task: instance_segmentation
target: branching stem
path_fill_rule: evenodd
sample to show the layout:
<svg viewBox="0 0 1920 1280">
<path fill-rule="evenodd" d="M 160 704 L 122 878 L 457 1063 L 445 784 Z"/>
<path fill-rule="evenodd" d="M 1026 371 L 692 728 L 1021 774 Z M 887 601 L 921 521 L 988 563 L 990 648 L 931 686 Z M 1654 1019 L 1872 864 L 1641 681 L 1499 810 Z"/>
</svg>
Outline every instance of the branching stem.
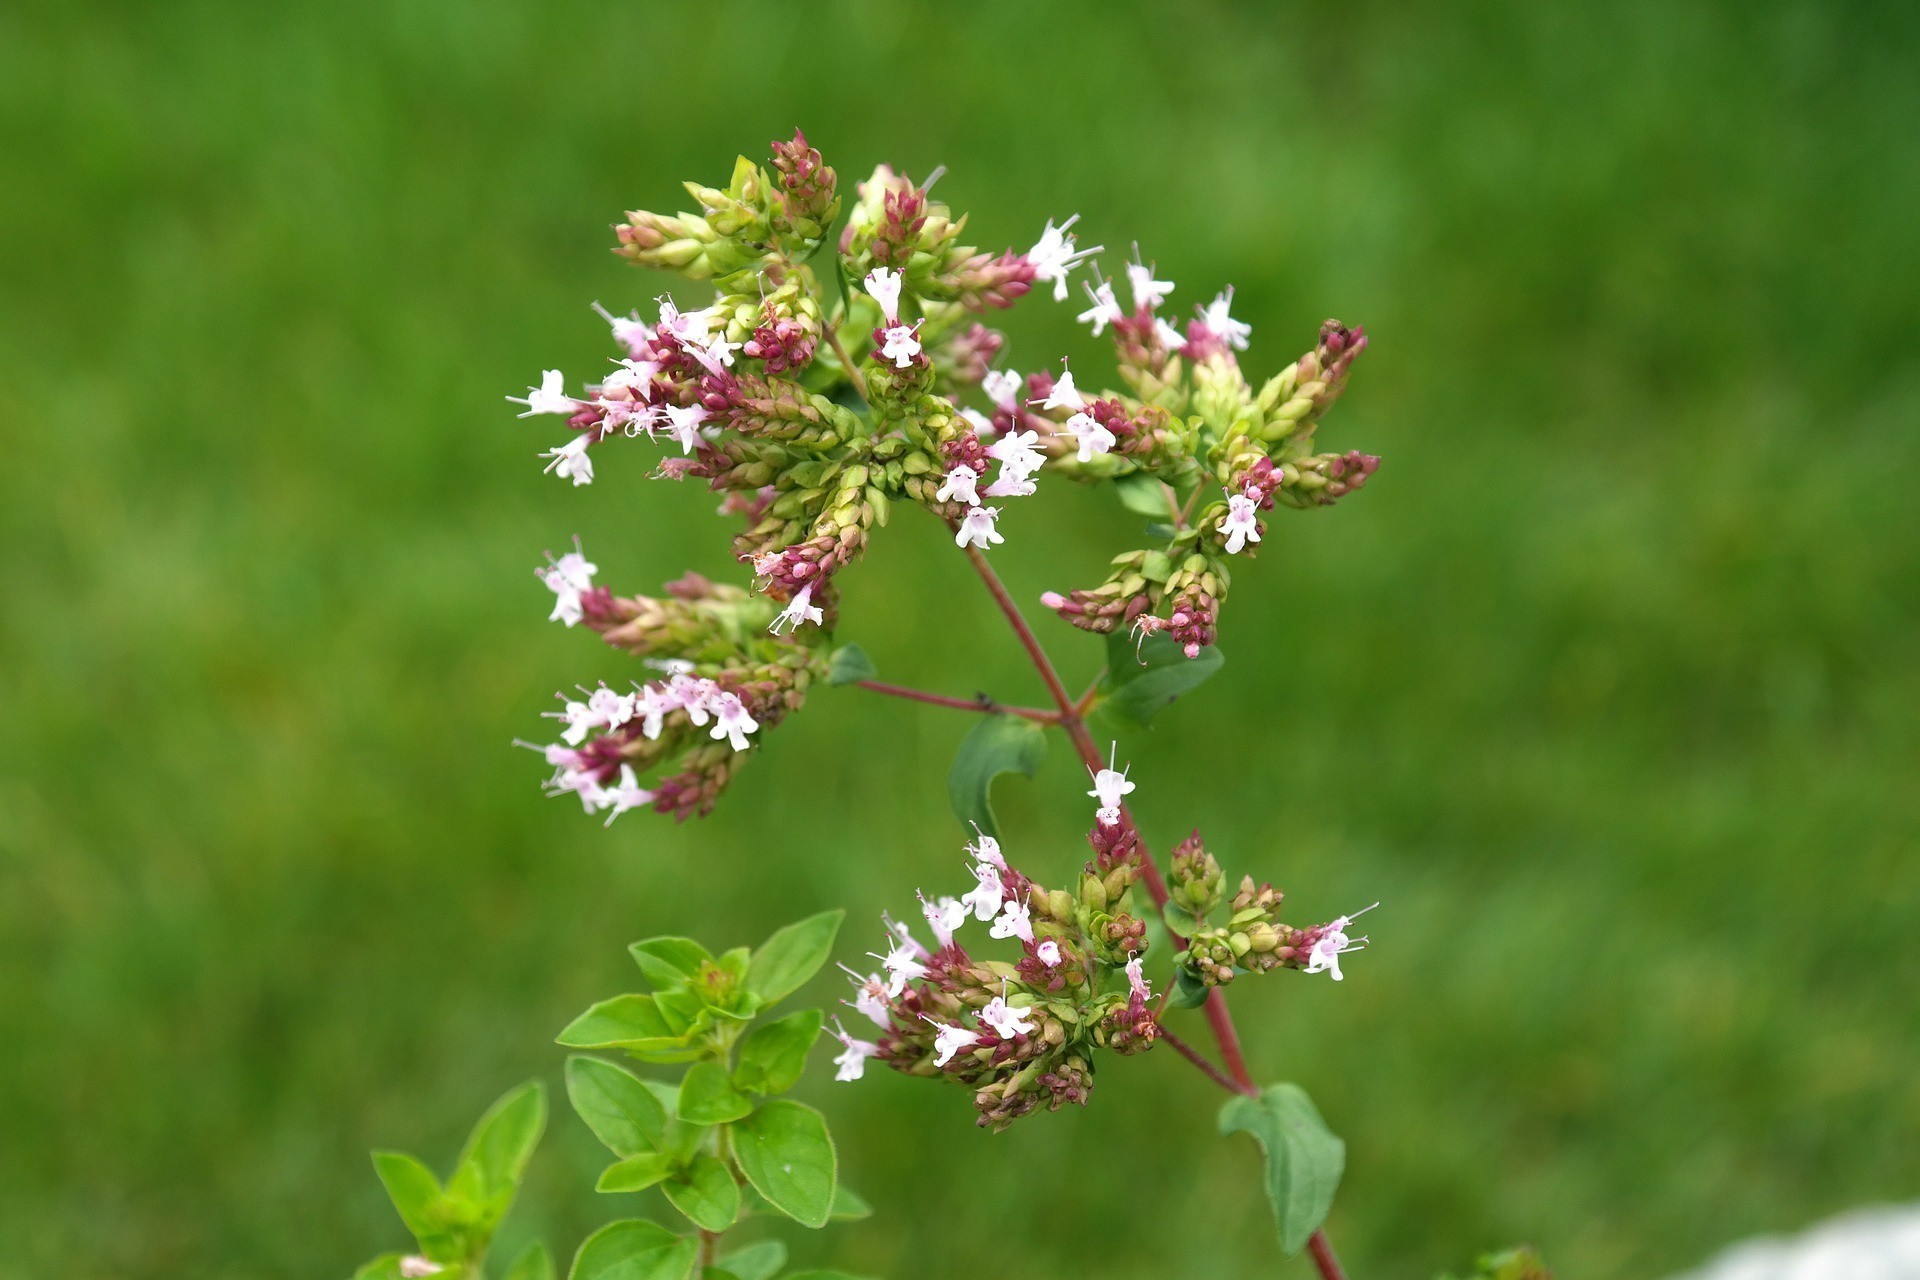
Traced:
<svg viewBox="0 0 1920 1280">
<path fill-rule="evenodd" d="M 1035 708 L 1008 706 L 1000 703 L 983 693 L 970 699 L 938 694 L 875 680 L 861 680 L 854 682 L 857 687 L 881 694 L 954 709 L 986 713 L 1005 713 L 1049 725 L 1058 724 L 1060 719 L 1058 712 Z"/>
</svg>

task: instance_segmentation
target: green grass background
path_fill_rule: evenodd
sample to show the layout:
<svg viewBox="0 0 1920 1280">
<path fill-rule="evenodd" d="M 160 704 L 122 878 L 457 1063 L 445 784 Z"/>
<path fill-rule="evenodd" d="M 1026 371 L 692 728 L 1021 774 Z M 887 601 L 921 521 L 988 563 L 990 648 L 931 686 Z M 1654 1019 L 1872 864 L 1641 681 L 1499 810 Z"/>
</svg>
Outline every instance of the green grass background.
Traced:
<svg viewBox="0 0 1920 1280">
<path fill-rule="evenodd" d="M 1383 900 L 1341 987 L 1284 974 L 1234 991 L 1256 1071 L 1305 1084 L 1350 1148 L 1331 1231 L 1357 1277 L 1423 1277 L 1499 1242 L 1536 1241 L 1570 1278 L 1659 1276 L 1738 1236 L 1920 1191 L 1916 908 L 1920 908 L 1920 329 L 1916 29 L 1906 6 L 1816 4 L 1030 4 L 182 3 L 24 5 L 0 12 L 0 1276 L 335 1276 L 403 1239 L 366 1162 L 369 1146 L 402 1145 L 444 1165 L 480 1107 L 519 1078 L 559 1079 L 553 1033 L 588 1001 L 635 984 L 624 944 L 661 930 L 732 944 L 831 904 L 851 908 L 848 959 L 876 940 L 875 913 L 963 877 L 942 779 L 964 718 L 831 689 L 780 730 L 709 822 L 597 824 L 538 795 L 539 762 L 512 748 L 555 688 L 629 670 L 585 635 L 550 626 L 530 565 L 577 532 L 620 588 L 729 565 L 707 494 L 645 481 L 645 450 L 609 458 L 583 491 L 537 474 L 548 436 L 502 402 L 548 365 L 590 371 L 609 349 L 588 301 L 636 306 L 662 286 L 609 257 L 607 224 L 803 124 L 848 180 L 881 159 L 942 181 L 984 245 L 1021 245 L 1066 212 L 1116 249 L 1137 238 L 1190 305 L 1233 281 L 1262 376 L 1296 356 L 1326 315 L 1366 324 L 1374 342 L 1321 438 L 1386 457 L 1368 490 L 1328 513 L 1282 514 L 1225 613 L 1225 674 L 1126 748 L 1156 846 L 1202 824 L 1226 864 L 1282 884 L 1303 919 Z M 979 1134 L 962 1092 L 890 1076 L 810 1085 L 877 1217 L 796 1242 L 796 1255 L 883 1277 L 1307 1275 L 1275 1258 L 1250 1149 L 1214 1136 L 1215 1092 L 1170 1053 L 1112 1064 L 1089 1107 Z M 1031 701 L 1036 685 L 935 524 L 905 510 L 846 581 L 845 627 L 894 679 Z M 1057 486 L 1011 512 L 996 559 L 1021 597 L 1090 581 L 1135 525 L 1104 496 Z M 509 1234 L 544 1233 L 560 1249 L 631 1205 L 590 1192 L 598 1148 L 562 1111 Z M 1079 863 L 1085 786 L 1059 749 L 1037 783 L 1004 786 L 1010 852 L 1043 879 Z M 1014 364 L 1099 355 L 1063 308 L 1036 301 L 1012 319 Z M 1072 677 L 1091 675 L 1098 645 L 1043 618 Z"/>
</svg>

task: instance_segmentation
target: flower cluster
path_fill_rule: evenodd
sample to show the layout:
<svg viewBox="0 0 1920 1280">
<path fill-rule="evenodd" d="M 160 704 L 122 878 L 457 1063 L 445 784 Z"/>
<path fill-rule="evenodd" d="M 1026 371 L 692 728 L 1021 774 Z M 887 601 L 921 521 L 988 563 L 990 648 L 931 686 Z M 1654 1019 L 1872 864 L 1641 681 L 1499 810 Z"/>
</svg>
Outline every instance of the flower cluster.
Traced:
<svg viewBox="0 0 1920 1280">
<path fill-rule="evenodd" d="M 551 793 L 576 795 L 589 813 L 605 812 L 609 824 L 623 812 L 644 806 L 682 818 L 708 812 L 754 746 L 756 735 L 802 705 L 809 685 L 825 668 L 820 652 L 779 634 L 773 604 L 738 587 L 716 584 L 694 573 L 668 585 L 662 598 L 620 597 L 592 582 L 599 569 L 577 548 L 537 572 L 556 598 L 552 617 L 570 627 L 583 622 L 611 644 L 643 658 L 659 675 L 622 693 L 603 684 L 572 699 L 561 694 L 562 709 L 549 715 L 563 725 L 559 741 L 539 748 L 555 771 L 547 785 Z M 638 779 L 647 772 L 661 775 L 646 787 Z"/>
<path fill-rule="evenodd" d="M 1318 925 L 1297 929 L 1278 920 L 1277 913 L 1284 895 L 1269 884 L 1256 885 L 1251 876 L 1244 877 L 1231 899 L 1225 899 L 1223 873 L 1196 830 L 1172 852 L 1168 903 L 1163 914 L 1170 929 L 1185 939 L 1186 948 L 1174 957 L 1182 986 L 1191 991 L 1227 984 L 1240 972 L 1260 973 L 1289 967 L 1313 974 L 1328 972 L 1335 981 L 1343 980 L 1339 956 L 1366 947 L 1367 938 L 1352 938 L 1348 931 L 1354 919 L 1373 907 Z M 1223 904 L 1230 913 L 1224 925 L 1213 925 L 1209 920 Z"/>
<path fill-rule="evenodd" d="M 1098 1049 L 1130 1054 L 1150 1048 L 1159 1035 L 1150 984 L 1144 975 L 1145 922 L 1132 914 L 1130 892 L 1140 873 L 1143 853 L 1131 826 L 1097 820 L 1088 837 L 1095 855 L 1085 864 L 1076 891 L 1045 888 L 1007 862 L 996 839 L 981 833 L 968 847 L 974 888 L 957 897 L 920 898 L 934 945 L 927 948 L 906 926 L 887 919 L 887 950 L 873 954 L 880 967 L 870 975 L 848 971 L 856 990 L 851 1006 L 881 1029 L 877 1041 L 860 1040 L 838 1025 L 840 1080 L 859 1079 L 870 1057 L 906 1074 L 950 1079 L 972 1089 L 980 1125 L 999 1130 L 1035 1109 L 1088 1101 Z M 1019 944 L 1017 960 L 977 958 L 957 937 L 969 921 L 987 925 L 988 938 Z"/>
</svg>

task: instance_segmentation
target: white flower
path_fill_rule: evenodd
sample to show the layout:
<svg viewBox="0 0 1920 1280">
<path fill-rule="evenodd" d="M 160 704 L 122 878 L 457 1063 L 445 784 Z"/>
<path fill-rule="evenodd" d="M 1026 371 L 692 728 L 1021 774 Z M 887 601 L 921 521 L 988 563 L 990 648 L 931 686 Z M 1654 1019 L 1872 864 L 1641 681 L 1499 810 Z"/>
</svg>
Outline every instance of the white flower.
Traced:
<svg viewBox="0 0 1920 1280">
<path fill-rule="evenodd" d="M 703 405 L 683 407 L 670 405 L 663 409 L 668 419 L 667 430 L 683 449 L 683 455 L 690 454 L 699 438 L 698 427 L 707 420 L 709 413 Z"/>
<path fill-rule="evenodd" d="M 570 416 L 578 410 L 579 403 L 564 393 L 564 373 L 560 370 L 545 370 L 539 387 L 530 387 L 527 397 L 506 397 L 510 402 L 528 405 L 527 411 L 516 416 L 523 418 L 541 414 L 556 414 Z"/>
<path fill-rule="evenodd" d="M 1257 505 L 1254 499 L 1244 494 L 1229 495 L 1228 504 L 1228 514 L 1219 520 L 1218 529 L 1224 540 L 1225 550 L 1230 554 L 1238 554 L 1248 542 L 1261 542 L 1257 514 Z"/>
<path fill-rule="evenodd" d="M 1141 264 L 1138 246 L 1136 244 L 1134 261 L 1126 266 L 1130 288 L 1136 308 L 1155 309 L 1175 287 L 1172 282 L 1154 279 L 1153 266 Z"/>
<path fill-rule="evenodd" d="M 1123 318 L 1124 314 L 1117 301 L 1110 281 L 1100 280 L 1097 285 L 1082 284 L 1093 304 L 1088 310 L 1079 314 L 1076 320 L 1091 324 L 1093 336 L 1099 337 L 1108 325 Z"/>
<path fill-rule="evenodd" d="M 1142 1000 L 1151 998 L 1151 985 L 1143 976 L 1143 957 L 1137 954 L 1129 959 L 1124 967 L 1132 996 Z"/>
<path fill-rule="evenodd" d="M 597 812 L 602 806 L 602 791 L 594 772 L 577 767 L 563 769 L 547 782 L 547 790 L 555 796 L 572 792 L 579 797 L 586 812 L 591 813 Z"/>
<path fill-rule="evenodd" d="M 976 488 L 980 474 L 967 464 L 957 464 L 947 472 L 942 485 L 936 494 L 937 501 L 960 501 L 976 506 L 980 503 Z"/>
<path fill-rule="evenodd" d="M 889 325 L 898 324 L 898 311 L 902 285 L 902 273 L 881 266 L 870 272 L 863 282 L 865 289 L 880 306 Z"/>
<path fill-rule="evenodd" d="M 1029 942 L 1034 937 L 1030 919 L 1030 909 L 1023 901 L 1008 901 L 990 928 L 990 937 L 998 939 L 1014 938 Z"/>
<path fill-rule="evenodd" d="M 1309 973 L 1330 972 L 1334 981 L 1343 981 L 1339 960 L 1340 954 L 1364 948 L 1368 940 L 1364 937 L 1356 941 L 1350 939 L 1346 931 L 1354 918 L 1372 909 L 1377 903 L 1349 916 L 1342 916 L 1329 923 L 1310 948 L 1309 960 L 1303 972 Z"/>
<path fill-rule="evenodd" d="M 890 1025 L 885 982 L 876 974 L 861 975 L 842 963 L 841 967 L 855 985 L 855 999 L 850 1003 L 854 1008 L 884 1029 Z"/>
<path fill-rule="evenodd" d="M 1009 472 L 1019 479 L 1024 479 L 1042 468 L 1047 456 L 1037 448 L 1038 432 L 1030 430 L 1023 431 L 1013 430 L 986 447 L 987 455 L 1003 463 L 1003 475 Z"/>
<path fill-rule="evenodd" d="M 1004 894 L 998 866 L 983 859 L 973 866 L 972 870 L 977 882 L 976 888 L 959 899 L 962 904 L 971 909 L 976 919 L 983 922 L 994 918 L 1000 910 Z"/>
<path fill-rule="evenodd" d="M 898 369 L 907 369 L 914 359 L 920 356 L 922 349 L 914 328 L 902 325 L 896 325 L 885 330 L 882 335 L 881 355 L 883 359 L 891 360 Z"/>
<path fill-rule="evenodd" d="M 1010 1006 L 1003 996 L 995 996 L 979 1013 L 979 1020 L 1003 1040 L 1011 1040 L 1018 1036 L 1031 1034 L 1034 1030 L 1032 1023 L 1033 1012 L 1029 1009 Z"/>
<path fill-rule="evenodd" d="M 1106 454 L 1112 450 L 1117 440 L 1110 430 L 1091 415 L 1084 412 L 1077 412 L 1070 417 L 1060 430 L 1075 439 L 1078 445 L 1077 460 L 1083 463 L 1090 461 L 1093 456 Z"/>
<path fill-rule="evenodd" d="M 969 914 L 967 906 L 959 900 L 949 896 L 930 901 L 920 896 L 923 913 L 940 947 L 944 948 L 951 944 L 955 932 L 966 920 Z"/>
<path fill-rule="evenodd" d="M 602 684 L 589 695 L 588 706 L 598 722 L 611 729 L 617 729 L 633 716 L 635 699 L 630 695 L 622 695 Z"/>
<path fill-rule="evenodd" d="M 634 714 L 641 720 L 643 737 L 649 740 L 657 740 L 662 732 L 664 715 L 680 707 L 680 702 L 663 686 L 649 684 L 641 688 L 635 696 Z"/>
<path fill-rule="evenodd" d="M 959 410 L 960 415 L 974 431 L 976 435 L 985 438 L 990 438 L 995 429 L 992 420 L 979 411 L 970 407 L 964 407 Z"/>
<path fill-rule="evenodd" d="M 660 326 L 670 335 L 684 344 L 701 344 L 706 341 L 712 318 L 711 308 L 682 314 L 669 294 L 656 299 L 660 304 Z"/>
<path fill-rule="evenodd" d="M 850 1035 L 836 1016 L 834 1020 L 834 1034 L 844 1047 L 842 1052 L 834 1059 L 837 1081 L 848 1082 L 860 1079 L 863 1075 L 866 1059 L 878 1055 L 879 1046 L 872 1042 L 860 1040 Z"/>
<path fill-rule="evenodd" d="M 822 608 L 811 604 L 812 583 L 808 583 L 797 592 L 767 629 L 774 634 L 780 634 L 783 627 L 790 631 L 796 631 L 804 621 L 820 625 L 824 616 Z"/>
<path fill-rule="evenodd" d="M 614 340 L 635 353 L 645 350 L 653 334 L 652 326 L 639 319 L 638 315 L 618 316 L 612 314 L 595 301 L 593 308 L 610 326 Z"/>
<path fill-rule="evenodd" d="M 1003 464 L 1000 476 L 985 489 L 985 496 L 990 498 L 1030 496 L 1037 491 L 1037 484 L 1025 474 L 1013 470 Z"/>
<path fill-rule="evenodd" d="M 1053 282 L 1055 301 L 1064 301 L 1068 295 L 1067 277 L 1071 269 L 1081 261 L 1101 251 L 1104 246 L 1097 246 L 1084 250 L 1077 250 L 1074 237 L 1069 231 L 1079 217 L 1076 213 L 1056 228 L 1049 219 L 1040 239 L 1025 255 L 1034 268 L 1036 280 Z"/>
<path fill-rule="evenodd" d="M 410 1280 L 417 1280 L 440 1273 L 445 1269 L 443 1265 L 432 1261 L 421 1255 L 407 1255 L 400 1259 L 398 1269 L 399 1275 Z"/>
<path fill-rule="evenodd" d="M 1085 402 L 1075 385 L 1071 371 L 1066 369 L 1046 397 L 1040 400 L 1028 402 L 1039 404 L 1044 412 L 1064 407 L 1070 411 L 1079 411 L 1085 409 Z"/>
<path fill-rule="evenodd" d="M 963 547 L 971 545 L 984 549 L 993 544 L 1003 542 L 1005 538 L 995 529 L 995 522 L 1001 509 L 995 507 L 975 506 L 969 510 L 956 534 L 956 545 Z"/>
<path fill-rule="evenodd" d="M 1058 944 L 1054 939 L 1048 938 L 1040 942 L 1036 948 L 1035 954 L 1042 964 L 1051 967 L 1058 965 L 1061 961 L 1062 956 Z"/>
<path fill-rule="evenodd" d="M 1110 766 L 1094 773 L 1094 787 L 1087 794 L 1100 800 L 1096 816 L 1101 825 L 1110 826 L 1119 822 L 1122 799 L 1136 788 L 1128 779 L 1123 771 L 1115 771 L 1111 766 L 1112 757 L 1110 753 Z"/>
<path fill-rule="evenodd" d="M 616 369 L 602 381 L 599 390 L 603 401 L 608 393 L 631 393 L 643 396 L 649 391 L 652 379 L 659 372 L 659 364 L 650 360 L 625 359 L 616 362 Z M 616 402 L 609 402 L 607 407 L 611 409 Z"/>
<path fill-rule="evenodd" d="M 733 354 L 743 344 L 727 342 L 724 333 L 715 336 L 704 342 L 689 342 L 685 344 L 687 351 L 710 373 L 717 375 L 733 364 Z"/>
<path fill-rule="evenodd" d="M 981 383 L 982 390 L 997 407 L 1012 412 L 1018 409 L 1018 397 L 1023 381 L 1021 375 L 1011 369 L 986 372 Z"/>
<path fill-rule="evenodd" d="M 692 725 L 698 727 L 706 725 L 711 716 L 714 700 L 720 691 L 713 681 L 678 672 L 668 679 L 667 691 L 679 707 L 686 712 Z"/>
<path fill-rule="evenodd" d="M 575 436 L 564 444 L 543 452 L 538 456 L 552 459 L 542 471 L 555 473 L 563 478 L 569 478 L 575 486 L 591 483 L 593 476 L 593 466 L 588 454 L 589 436 L 583 433 Z"/>
<path fill-rule="evenodd" d="M 545 713 L 562 720 L 566 726 L 561 735 L 564 743 L 571 747 L 579 747 L 599 721 L 586 702 L 578 701 L 567 701 L 560 713 Z"/>
<path fill-rule="evenodd" d="M 1251 326 L 1232 318 L 1229 311 L 1234 289 L 1230 286 L 1203 309 L 1196 309 L 1202 324 L 1234 349 L 1243 350 L 1248 347 L 1251 333 Z"/>
<path fill-rule="evenodd" d="M 966 846 L 967 851 L 980 861 L 990 864 L 1000 870 L 1007 870 L 1007 865 L 997 840 L 981 831 L 976 823 L 974 827 L 976 834 L 976 840 Z"/>
<path fill-rule="evenodd" d="M 556 561 L 549 556 L 549 565 L 535 569 L 536 574 L 547 588 L 554 592 L 556 599 L 549 621 L 562 621 L 568 628 L 576 625 L 584 617 L 581 596 L 593 587 L 592 578 L 599 568 L 583 556 L 576 539 L 576 551 L 565 554 Z"/>
<path fill-rule="evenodd" d="M 888 975 L 884 990 L 887 999 L 899 998 L 907 983 L 924 976 L 926 970 L 917 953 L 920 949 L 909 942 L 896 941 L 895 945 L 883 956 L 873 952 L 874 958 L 880 959 Z"/>
<path fill-rule="evenodd" d="M 602 790 L 600 798 L 609 811 L 605 826 L 610 826 L 614 819 L 626 811 L 649 804 L 653 799 L 653 793 L 639 786 L 631 765 L 622 764 L 617 782 L 613 786 Z"/>
<path fill-rule="evenodd" d="M 1176 327 L 1164 320 L 1156 318 L 1155 323 L 1155 333 L 1161 343 L 1170 353 L 1177 351 L 1186 345 L 1187 337 Z"/>
<path fill-rule="evenodd" d="M 939 1023 L 931 1018 L 925 1019 L 936 1028 L 935 1063 L 936 1067 L 944 1067 L 958 1051 L 978 1044 L 979 1037 L 977 1033 L 960 1026 Z"/>
<path fill-rule="evenodd" d="M 710 703 L 714 716 L 714 724 L 709 736 L 716 740 L 726 738 L 735 752 L 746 750 L 749 745 L 745 735 L 758 729 L 759 725 L 747 710 L 738 695 L 731 692 L 721 692 Z"/>
</svg>

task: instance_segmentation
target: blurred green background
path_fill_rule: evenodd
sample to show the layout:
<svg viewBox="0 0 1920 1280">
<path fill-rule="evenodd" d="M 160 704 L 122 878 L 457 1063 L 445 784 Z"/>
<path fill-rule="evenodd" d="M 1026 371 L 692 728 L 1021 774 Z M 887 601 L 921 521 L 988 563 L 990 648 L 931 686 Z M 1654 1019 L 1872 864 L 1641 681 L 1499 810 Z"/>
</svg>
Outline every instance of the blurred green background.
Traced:
<svg viewBox="0 0 1920 1280">
<path fill-rule="evenodd" d="M 1158 259 L 1182 309 L 1232 281 L 1260 377 L 1297 356 L 1326 315 L 1366 325 L 1374 341 L 1321 439 L 1386 457 L 1368 490 L 1327 513 L 1283 514 L 1225 612 L 1226 673 L 1126 748 L 1156 847 L 1201 823 L 1226 864 L 1279 882 L 1305 919 L 1384 900 L 1342 986 L 1284 975 L 1234 991 L 1256 1071 L 1305 1084 L 1351 1149 L 1331 1231 L 1356 1277 L 1423 1277 L 1498 1242 L 1535 1241 L 1568 1277 L 1655 1277 L 1741 1235 L 1920 1191 L 1916 908 L 1920 908 L 1920 361 L 1916 28 L 1910 6 L 1466 3 L 1420 13 L 1395 5 L 510 5 L 24 4 L 0 14 L 0 1182 L 0 1276 L 335 1276 L 404 1239 L 367 1165 L 369 1146 L 402 1145 L 443 1166 L 485 1102 L 529 1074 L 559 1079 L 553 1033 L 590 1000 L 635 985 L 624 944 L 661 930 L 732 944 L 831 904 L 851 908 L 846 958 L 877 942 L 876 912 L 963 877 L 942 779 L 965 718 L 829 689 L 776 735 L 709 822 L 599 824 L 538 795 L 539 762 L 514 748 L 555 688 L 630 670 L 586 635 L 551 626 L 531 566 L 577 531 L 616 587 L 644 590 L 688 567 L 731 572 L 708 494 L 644 480 L 646 450 L 608 457 L 588 490 L 537 474 L 548 436 L 502 401 L 548 367 L 598 369 L 610 346 L 588 302 L 636 306 L 663 286 L 609 257 L 607 225 L 628 207 L 679 208 L 679 179 L 714 180 L 800 123 L 848 180 L 882 159 L 942 182 L 984 246 L 1028 245 L 1048 215 Z M 1215 1092 L 1170 1053 L 1113 1064 L 1089 1107 L 980 1134 L 962 1092 L 890 1076 L 807 1086 L 841 1134 L 845 1173 L 880 1213 L 800 1242 L 797 1255 L 880 1276 L 1307 1274 L 1275 1259 L 1251 1151 L 1214 1136 Z M 845 626 L 893 679 L 1032 701 L 1035 683 L 935 524 L 906 510 L 846 582 Z M 1092 581 L 1136 525 L 1105 497 L 1060 485 L 1012 512 L 996 559 L 1020 597 Z M 541 1231 L 561 1250 L 629 1206 L 589 1191 L 599 1148 L 561 1111 L 510 1235 Z M 1079 863 L 1085 785 L 1059 748 L 1038 783 L 1003 786 L 1010 851 L 1044 879 Z M 1038 301 L 1013 313 L 1013 364 L 1100 357 L 1064 307 Z M 1073 678 L 1092 674 L 1098 644 L 1042 618 Z"/>
</svg>

